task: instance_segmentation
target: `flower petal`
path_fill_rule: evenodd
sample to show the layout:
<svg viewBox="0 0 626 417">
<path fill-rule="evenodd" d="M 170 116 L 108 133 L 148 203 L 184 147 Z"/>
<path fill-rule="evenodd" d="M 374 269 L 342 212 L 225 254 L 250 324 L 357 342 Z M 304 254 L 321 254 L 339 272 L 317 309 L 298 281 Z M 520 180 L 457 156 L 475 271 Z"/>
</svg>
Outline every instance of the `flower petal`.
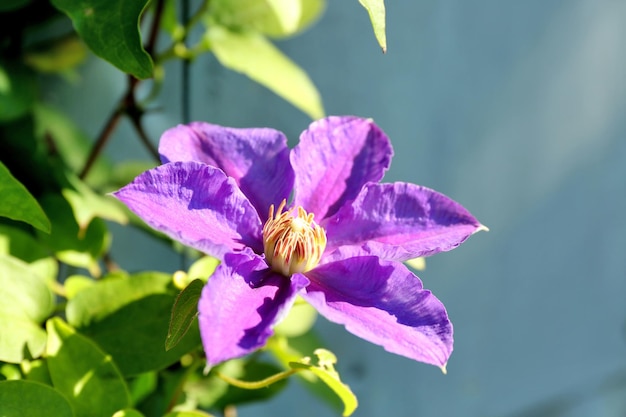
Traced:
<svg viewBox="0 0 626 417">
<path fill-rule="evenodd" d="M 364 184 L 381 180 L 390 163 L 393 152 L 389 140 L 382 130 L 369 119 L 363 119 L 355 117 L 338 117 L 334 116 L 313 122 L 300 138 L 300 142 L 291 153 L 291 162 L 296 172 L 295 189 L 295 206 L 300 205 L 308 211 L 315 213 L 318 222 L 324 218 L 331 216 L 346 202 L 355 198 Z"/>
<path fill-rule="evenodd" d="M 433 190 L 412 184 L 399 182 L 391 184 L 367 184 L 351 204 L 343 206 L 325 225 L 328 241 L 327 251 L 346 245 L 354 248 L 343 248 L 350 251 L 352 257 L 361 254 L 372 254 L 388 260 L 406 260 L 422 256 L 428 256 L 439 252 L 451 250 L 459 245 L 475 232 L 486 229 L 462 206 L 448 197 Z"/>
<path fill-rule="evenodd" d="M 288 199 L 293 186 L 294 174 L 289 161 L 289 151 L 286 138 L 282 132 L 268 128 L 229 128 L 202 122 L 195 122 L 187 125 L 180 125 L 166 131 L 160 139 L 159 150 L 163 162 L 182 161 L 199 161 L 219 168 L 235 180 L 239 187 L 257 210 L 264 222 L 271 204 L 278 205 L 284 199 Z"/>
<path fill-rule="evenodd" d="M 250 246 L 256 253 L 262 253 L 261 222 L 256 211 L 231 178 L 227 177 L 221 170 L 198 162 L 176 162 L 163 165 L 147 171 L 139 176 L 131 183 L 112 194 L 125 204 L 151 227 L 164 233 L 174 239 L 208 254 L 220 258 L 227 252 L 240 250 Z"/>
<path fill-rule="evenodd" d="M 303 297 L 330 321 L 345 325 L 347 330 L 364 339 L 381 346 L 390 352 L 433 365 L 444 367 L 452 351 L 453 344 L 452 327 L 443 304 L 429 291 L 423 289 L 421 281 L 400 263 L 383 261 L 375 257 L 369 256 L 348 259 L 320 266 L 306 274 L 311 281 Z"/>
<path fill-rule="evenodd" d="M 204 288 L 199 303 L 199 325 L 204 348 L 209 366 L 250 353 L 264 345 L 273 332 L 272 327 L 282 319 L 293 303 L 298 292 L 308 284 L 308 280 L 303 275 L 294 275 L 291 280 L 273 272 L 268 268 L 263 258 L 247 251 L 242 253 L 227 254 Z"/>
</svg>

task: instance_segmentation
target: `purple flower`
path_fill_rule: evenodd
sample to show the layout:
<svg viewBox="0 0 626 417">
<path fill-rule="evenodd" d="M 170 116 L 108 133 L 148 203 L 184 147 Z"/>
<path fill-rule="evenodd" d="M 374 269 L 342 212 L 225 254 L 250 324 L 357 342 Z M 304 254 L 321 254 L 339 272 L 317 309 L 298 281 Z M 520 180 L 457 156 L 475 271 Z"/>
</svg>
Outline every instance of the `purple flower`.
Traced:
<svg viewBox="0 0 626 417">
<path fill-rule="evenodd" d="M 299 144 L 290 152 L 285 136 L 274 129 L 235 129 L 204 123 L 181 125 L 164 132 L 159 149 L 163 164 L 140 175 L 131 183 L 114 194 L 150 226 L 189 246 L 219 258 L 222 262 L 204 288 L 199 304 L 199 325 L 209 366 L 245 355 L 263 346 L 271 335 L 273 327 L 286 313 L 299 294 L 329 320 L 343 325 L 351 332 L 390 351 L 419 361 L 444 367 L 452 351 L 452 327 L 443 304 L 400 262 L 452 249 L 483 227 L 465 208 L 447 197 L 430 189 L 407 183 L 379 183 L 388 167 L 393 153 L 388 137 L 370 120 L 353 117 L 329 117 L 313 123 L 302 133 Z"/>
</svg>

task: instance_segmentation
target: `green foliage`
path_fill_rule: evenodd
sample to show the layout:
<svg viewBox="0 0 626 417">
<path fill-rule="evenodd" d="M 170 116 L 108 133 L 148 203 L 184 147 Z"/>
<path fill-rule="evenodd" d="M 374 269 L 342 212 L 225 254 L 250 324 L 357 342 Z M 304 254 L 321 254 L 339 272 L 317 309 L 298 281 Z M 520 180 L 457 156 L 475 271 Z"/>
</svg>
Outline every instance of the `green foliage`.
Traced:
<svg viewBox="0 0 626 417">
<path fill-rule="evenodd" d="M 165 344 L 165 350 L 169 350 L 176 346 L 187 333 L 191 326 L 195 321 L 197 314 L 197 307 L 204 284 L 200 279 L 195 279 L 177 296 L 172 310 L 170 322 Z"/>
<path fill-rule="evenodd" d="M 305 29 L 318 19 L 325 7 L 325 1 L 321 0 L 216 0 L 211 4 L 212 14 L 216 21 L 225 26 L 235 29 L 252 29 L 269 36 L 280 38 L 293 35 Z"/>
<path fill-rule="evenodd" d="M 54 300 L 53 295 L 45 280 L 32 271 L 28 265 L 20 260 L 6 255 L 0 255 L 0 330 L 0 361 L 18 363 L 26 357 L 39 357 L 42 353 L 45 345 L 46 335 L 39 325 L 50 315 L 54 308 Z"/>
<path fill-rule="evenodd" d="M 215 55 L 222 65 L 244 74 L 273 91 L 293 104 L 314 119 L 324 117 L 324 112 L 319 93 L 306 73 L 259 33 L 250 31 L 241 31 L 237 32 L 213 24 L 205 34 L 205 39 L 210 45 Z"/>
<path fill-rule="evenodd" d="M 171 276 L 167 274 L 145 272 L 130 276 L 116 276 L 104 278 L 95 284 L 86 288 L 69 301 L 66 310 L 68 322 L 97 343 L 111 355 L 125 376 L 132 376 L 149 371 L 162 369 L 176 362 L 184 354 L 200 346 L 199 332 L 196 321 L 189 324 L 189 332 L 180 338 L 176 348 L 166 350 L 165 343 L 169 327 L 164 317 L 169 317 L 176 298 L 171 287 Z"/>
<path fill-rule="evenodd" d="M 67 398 L 75 411 L 76 415 L 88 417 L 108 417 L 118 410 L 128 407 L 130 403 L 130 397 L 127 386 L 120 372 L 110 356 L 104 352 L 94 343 L 77 332 L 59 318 L 53 318 L 47 322 L 46 328 L 48 333 L 47 348 L 48 366 L 53 386 Z"/>
<path fill-rule="evenodd" d="M 344 404 L 343 416 L 348 416 L 352 414 L 358 405 L 357 399 L 348 386 L 342 383 L 338 374 L 334 368 L 337 359 L 333 353 L 324 349 L 318 349 L 314 352 L 318 359 L 318 364 L 313 366 L 307 358 L 297 362 L 293 362 L 289 365 L 294 369 L 305 369 L 311 372 L 316 376 L 337 394 Z"/>
<path fill-rule="evenodd" d="M 117 67 L 124 72 L 129 73 L 140 79 L 150 78 L 153 70 L 153 63 L 150 56 L 143 47 L 139 27 L 139 20 L 147 4 L 147 0 L 136 1 L 120 0 L 51 0 L 52 4 L 70 17 L 76 30 L 86 44 L 94 53 Z"/>
<path fill-rule="evenodd" d="M 4 381 L 0 382 L 0 415 L 4 417 L 11 417 L 34 416 L 40 415 L 44 409 L 47 417 L 73 417 L 76 415 L 73 411 L 68 401 L 60 392 L 49 386 L 36 382 L 20 380 Z"/>
<path fill-rule="evenodd" d="M 376 38 L 384 53 L 387 49 L 386 36 L 386 28 L 385 9 L 384 0 L 358 0 L 361 4 L 368 12 Z"/>
<path fill-rule="evenodd" d="M 35 80 L 36 74 L 22 63 L 0 60 L 0 122 L 4 122 L 16 119 L 26 114 L 32 107 L 35 103 L 37 92 Z"/>
<path fill-rule="evenodd" d="M 41 207 L 35 199 L 21 183 L 13 177 L 5 165 L 0 160 L 0 196 L 2 196 L 2 202 L 0 205 L 0 216 L 6 217 L 25 222 L 45 232 L 50 232 L 50 222 Z"/>
</svg>

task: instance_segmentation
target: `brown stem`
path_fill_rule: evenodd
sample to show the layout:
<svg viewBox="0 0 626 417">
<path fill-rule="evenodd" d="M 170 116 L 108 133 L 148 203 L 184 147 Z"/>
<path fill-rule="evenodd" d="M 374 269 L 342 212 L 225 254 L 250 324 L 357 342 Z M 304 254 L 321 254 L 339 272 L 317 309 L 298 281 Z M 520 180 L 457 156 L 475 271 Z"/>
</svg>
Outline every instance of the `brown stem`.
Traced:
<svg viewBox="0 0 626 417">
<path fill-rule="evenodd" d="M 117 125 L 123 112 L 123 108 L 119 105 L 108 119 L 104 127 L 93 146 L 86 162 L 79 174 L 79 179 L 84 179 L 87 175 L 92 166 Z"/>
<path fill-rule="evenodd" d="M 135 113 L 129 113 L 128 115 L 138 135 L 140 140 L 147 149 L 154 159 L 158 162 L 160 162 L 160 158 L 159 154 L 157 150 L 151 142 L 142 126 L 141 119 L 141 112 L 136 117 Z"/>
<path fill-rule="evenodd" d="M 145 47 L 146 52 L 152 57 L 159 31 L 161 18 L 164 7 L 164 0 L 157 0 L 151 28 L 150 29 L 148 40 Z"/>
</svg>

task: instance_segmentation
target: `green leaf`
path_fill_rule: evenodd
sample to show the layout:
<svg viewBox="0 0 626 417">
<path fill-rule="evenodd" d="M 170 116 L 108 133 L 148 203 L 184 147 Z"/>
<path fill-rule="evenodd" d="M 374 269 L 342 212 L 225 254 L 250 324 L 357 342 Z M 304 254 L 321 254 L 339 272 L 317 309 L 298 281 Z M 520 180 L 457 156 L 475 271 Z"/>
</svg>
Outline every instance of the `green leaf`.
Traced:
<svg viewBox="0 0 626 417">
<path fill-rule="evenodd" d="M 357 399 L 348 386 L 342 383 L 338 374 L 334 368 L 336 361 L 335 355 L 330 351 L 323 349 L 318 349 L 314 352 L 318 358 L 318 365 L 314 365 L 310 364 L 308 358 L 299 362 L 293 362 L 289 364 L 294 369 L 305 369 L 313 373 L 338 395 L 344 404 L 343 416 L 349 416 L 354 412 L 358 405 Z"/>
<path fill-rule="evenodd" d="M 71 187 L 62 189 L 62 193 L 72 208 L 76 220 L 79 226 L 80 231 L 84 231 L 94 218 L 98 217 L 104 219 L 116 222 L 123 225 L 127 223 L 128 219 L 119 201 L 109 196 L 104 196 L 96 193 L 76 176 L 66 171 L 66 177 Z"/>
<path fill-rule="evenodd" d="M 313 328 L 306 333 L 297 337 L 287 338 L 283 336 L 276 335 L 269 339 L 266 347 L 269 351 L 285 368 L 290 369 L 290 362 L 300 362 L 303 358 L 311 355 L 322 343 L 320 339 L 316 334 Z M 311 373 L 305 372 L 297 372 L 298 381 L 308 390 L 329 406 L 333 411 L 340 412 L 343 408 L 343 404 L 336 394 L 326 385 L 320 382 L 319 378 Z"/>
<path fill-rule="evenodd" d="M 58 273 L 58 263 L 51 255 L 49 250 L 39 241 L 30 234 L 18 228 L 0 224 L 0 255 L 10 255 L 23 261 L 29 264 L 31 270 L 47 282 L 55 281 Z"/>
<path fill-rule="evenodd" d="M 39 240 L 52 250 L 57 258 L 66 263 L 73 266 L 87 268 L 93 276 L 100 276 L 100 269 L 97 261 L 106 251 L 110 245 L 111 237 L 103 220 L 96 218 L 82 232 L 75 219 L 71 206 L 61 195 L 51 193 L 43 195 L 40 201 L 53 225 L 50 235 L 39 234 Z"/>
<path fill-rule="evenodd" d="M 325 0 L 218 0 L 211 3 L 211 15 L 214 21 L 223 26 L 237 30 L 244 29 L 253 29 L 269 36 L 279 38 L 293 35 L 307 28 L 319 18 L 325 7 Z"/>
<path fill-rule="evenodd" d="M 200 298 L 204 284 L 201 280 L 195 279 L 177 296 L 172 310 L 168 332 L 165 342 L 165 349 L 169 351 L 176 346 L 187 332 L 197 316 L 198 310 L 198 301 Z"/>
<path fill-rule="evenodd" d="M 158 273 L 141 273 L 125 278 L 111 278 L 100 280 L 94 285 L 81 291 L 68 301 L 66 313 L 69 322 L 95 341 L 107 352 L 111 354 L 125 376 L 129 376 L 163 368 L 176 362 L 184 354 L 201 345 L 197 320 L 191 324 L 188 332 L 173 349 L 165 351 L 165 343 L 168 332 L 168 321 L 176 298 L 171 289 L 171 275 Z"/>
<path fill-rule="evenodd" d="M 163 370 L 158 372 L 158 380 L 156 384 L 156 388 L 143 399 L 135 407 L 148 416 L 162 416 L 170 410 L 173 403 L 177 403 L 176 399 L 180 397 L 181 388 L 185 382 L 189 374 L 189 369 L 182 367 L 175 367 Z"/>
<path fill-rule="evenodd" d="M 39 382 L 51 386 L 52 384 L 46 360 L 41 359 L 29 360 L 25 360 L 20 364 L 26 379 L 30 381 Z"/>
<path fill-rule="evenodd" d="M 199 279 L 204 282 L 207 282 L 209 277 L 213 274 L 220 262 L 218 259 L 210 256 L 203 256 L 198 259 L 190 266 L 187 274 L 189 279 Z"/>
<path fill-rule="evenodd" d="M 152 294 L 164 294 L 171 293 L 170 285 L 171 281 L 171 275 L 158 272 L 143 272 L 131 275 L 121 274 L 105 277 L 88 288 L 85 288 L 68 301 L 66 308 L 66 315 L 69 324 L 77 328 L 86 327 L 105 318 L 126 305 Z"/>
<path fill-rule="evenodd" d="M 69 300 L 73 299 L 78 293 L 85 289 L 90 287 L 95 284 L 95 280 L 89 277 L 80 275 L 73 275 L 68 277 L 63 284 L 65 291 L 64 296 Z"/>
<path fill-rule="evenodd" d="M 127 386 L 120 372 L 112 360 L 111 356 L 106 354 L 95 344 L 89 339 L 78 333 L 58 317 L 48 320 L 46 328 L 48 332 L 47 354 L 49 371 L 54 387 L 62 393 L 70 402 L 77 416 L 86 417 L 109 417 L 115 412 L 130 406 L 130 398 Z"/>
<path fill-rule="evenodd" d="M 143 47 L 139 27 L 140 18 L 148 2 L 147 0 L 51 0 L 54 6 L 68 15 L 72 21 L 75 29 L 87 45 L 94 53 L 117 67 L 124 72 L 129 73 L 140 79 L 150 78 L 153 70 L 153 63 L 150 56 Z"/>
<path fill-rule="evenodd" d="M 375 36 L 384 54 L 387 49 L 385 26 L 386 26 L 385 19 L 385 9 L 384 0 L 358 0 L 361 4 L 368 12 L 371 21 Z"/>
<path fill-rule="evenodd" d="M 187 333 L 173 349 L 166 351 L 164 345 L 168 331 L 168 318 L 174 301 L 174 296 L 163 294 L 152 294 L 128 304 L 100 321 L 96 322 L 80 330 L 95 341 L 105 350 L 112 355 L 122 372 L 127 376 L 135 375 L 149 371 L 162 369 L 180 360 L 181 356 L 201 346 L 199 331 L 197 320 L 194 320 Z"/>
<path fill-rule="evenodd" d="M 45 345 L 46 335 L 40 325 L 54 310 L 54 297 L 43 278 L 38 276 L 23 262 L 10 256 L 0 255 L 0 361 L 18 363 L 28 356 L 39 357 L 42 353 Z"/>
<path fill-rule="evenodd" d="M 136 410 L 132 409 L 123 409 L 125 410 L 120 410 L 115 413 L 114 413 L 112 417 L 146 417 L 142 413 Z"/>
<path fill-rule="evenodd" d="M 324 111 L 319 93 L 306 73 L 263 36 L 255 32 L 235 32 L 223 27 L 212 24 L 205 35 L 215 55 L 222 65 L 235 71 L 241 72 L 269 89 L 301 110 L 314 119 L 318 119 L 324 116 Z"/>
<path fill-rule="evenodd" d="M 74 417 L 74 413 L 68 401 L 60 392 L 49 386 L 36 382 L 20 380 L 14 381 L 6 381 L 0 382 L 0 416 L 7 417 L 39 416 L 44 415 L 47 417 Z"/>
<path fill-rule="evenodd" d="M 416 258 L 410 259 L 404 262 L 410 267 L 416 270 L 421 271 L 425 270 L 426 266 L 426 261 L 424 257 L 420 257 Z"/>
<path fill-rule="evenodd" d="M 37 201 L 19 181 L 12 175 L 4 164 L 0 161 L 0 216 L 27 223 L 49 234 L 51 228 L 50 221 Z"/>
<path fill-rule="evenodd" d="M 295 337 L 304 334 L 311 329 L 315 322 L 317 317 L 317 311 L 312 306 L 302 299 L 298 298 L 286 317 L 275 327 L 275 334 L 288 337 Z"/>
<path fill-rule="evenodd" d="M 156 372 L 148 372 L 137 375 L 135 378 L 130 379 L 128 383 L 132 402 L 133 405 L 136 405 L 140 403 L 147 397 L 157 389 L 158 377 Z"/>
<path fill-rule="evenodd" d="M 3 1 L 0 5 L 0 12 L 4 12 L 14 10 L 22 7 L 26 5 L 32 1 L 30 0 L 3 0 Z"/>
<path fill-rule="evenodd" d="M 32 107 L 35 102 L 37 94 L 37 87 L 35 73 L 29 68 L 20 63 L 10 62 L 6 62 L 0 59 L 0 122 L 4 122 L 16 119 L 26 114 Z"/>
</svg>

